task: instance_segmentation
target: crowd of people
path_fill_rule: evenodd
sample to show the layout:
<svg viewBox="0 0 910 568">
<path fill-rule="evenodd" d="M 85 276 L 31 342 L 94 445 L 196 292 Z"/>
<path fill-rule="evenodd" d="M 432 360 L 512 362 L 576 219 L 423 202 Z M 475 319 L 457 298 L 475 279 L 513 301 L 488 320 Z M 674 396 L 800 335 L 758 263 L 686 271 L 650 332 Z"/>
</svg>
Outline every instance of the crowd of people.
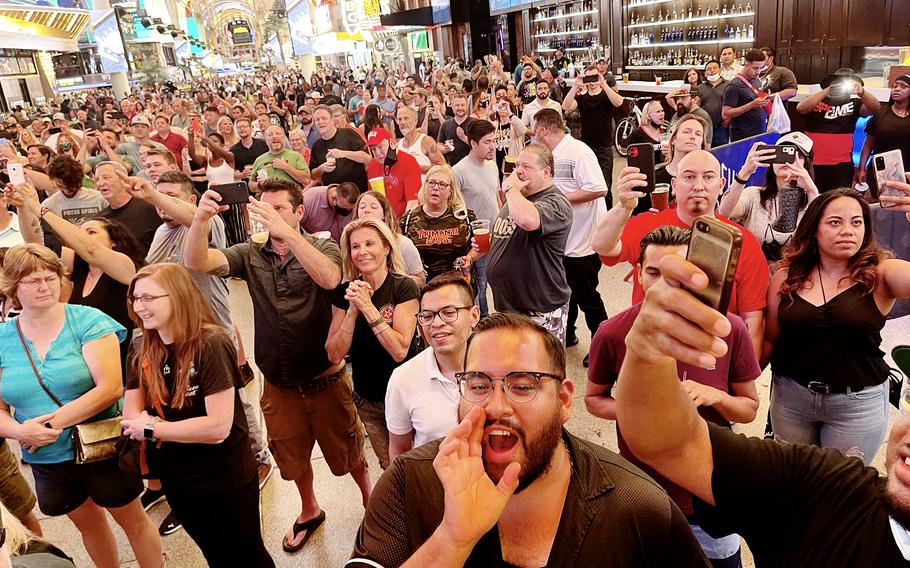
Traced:
<svg viewBox="0 0 910 568">
<path fill-rule="evenodd" d="M 280 546 L 289 555 L 302 549 L 327 517 L 314 490 L 313 449 L 317 442 L 333 476 L 351 476 L 366 509 L 348 566 L 511 565 L 576 565 L 741 566 L 741 538 L 761 564 L 898 566 L 910 559 L 910 418 L 902 417 L 891 431 L 884 479 L 868 467 L 886 435 L 889 385 L 880 332 L 895 301 L 910 297 L 910 266 L 875 243 L 870 201 L 910 218 L 910 184 L 867 176 L 868 156 L 897 148 L 910 165 L 910 75 L 896 78 L 888 104 L 880 104 L 851 70 L 842 69 L 796 107 L 808 126 L 777 141 L 795 152 L 793 163 L 768 165 L 774 151 L 754 145 L 728 188 L 710 148 L 766 132 L 768 92 L 786 100 L 797 94 L 792 72 L 774 64 L 773 49 L 749 50 L 738 63 L 731 47 L 718 60 L 686 73 L 684 88 L 647 103 L 632 141 L 662 145 L 654 173 L 626 166 L 614 177 L 613 118 L 625 102 L 604 58 L 590 63 L 573 82 L 560 67 L 525 55 L 511 74 L 495 59 L 422 65 L 419 71 L 324 68 L 308 77 L 291 71 L 135 88 L 119 99 L 108 88 L 86 91 L 4 117 L 0 134 L 3 192 L 0 214 L 0 436 L 18 445 L 35 481 L 33 493 L 5 440 L 0 448 L 0 502 L 27 534 L 8 553 L 67 556 L 44 542 L 34 510 L 71 519 L 96 567 L 120 566 L 106 510 L 125 532 L 140 567 L 162 566 L 163 536 L 184 528 L 211 566 L 275 566 L 261 535 L 259 492 L 275 469 L 298 490 L 301 506 Z M 689 292 L 707 285 L 704 273 L 685 260 L 693 222 L 708 215 L 743 232 L 728 314 L 712 311 Z M 566 349 L 579 344 L 579 311 L 590 334 L 584 402 L 590 414 L 617 423 L 620 456 L 565 431 L 576 389 L 566 373 Z M 94 462 L 78 460 L 76 426 L 112 418 L 121 421 L 120 453 Z M 631 307 L 609 317 L 601 294 L 600 268 L 624 263 L 632 267 Z M 733 435 L 731 426 L 756 421 L 760 397 L 754 381 L 769 363 L 774 382 L 770 402 L 773 440 Z M 254 348 L 249 358 L 229 308 L 230 279 L 244 280 L 252 304 Z M 852 133 L 859 117 L 872 115 L 859 169 L 851 163 Z M 672 189 L 663 201 L 643 192 L 648 174 Z M 171 510 L 157 531 L 146 512 L 166 500 Z M 384 473 L 372 486 L 365 440 Z M 141 468 L 125 467 L 125 455 L 138 447 Z"/>
</svg>

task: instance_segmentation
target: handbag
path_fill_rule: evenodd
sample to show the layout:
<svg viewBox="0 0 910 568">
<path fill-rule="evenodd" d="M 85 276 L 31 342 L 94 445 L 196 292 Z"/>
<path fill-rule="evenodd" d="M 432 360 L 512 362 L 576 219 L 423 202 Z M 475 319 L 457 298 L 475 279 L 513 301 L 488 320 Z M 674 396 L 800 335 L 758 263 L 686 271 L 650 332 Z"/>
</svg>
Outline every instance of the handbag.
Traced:
<svg viewBox="0 0 910 568">
<path fill-rule="evenodd" d="M 78 424 L 72 428 L 72 437 L 76 464 L 83 464 L 112 458 L 118 454 L 116 444 L 121 435 L 121 418 L 118 413 L 116 417 Z M 58 407 L 63 407 L 62 403 L 49 389 L 44 382 L 34 362 L 17 318 L 16 327 L 21 342 L 39 385 Z"/>
</svg>

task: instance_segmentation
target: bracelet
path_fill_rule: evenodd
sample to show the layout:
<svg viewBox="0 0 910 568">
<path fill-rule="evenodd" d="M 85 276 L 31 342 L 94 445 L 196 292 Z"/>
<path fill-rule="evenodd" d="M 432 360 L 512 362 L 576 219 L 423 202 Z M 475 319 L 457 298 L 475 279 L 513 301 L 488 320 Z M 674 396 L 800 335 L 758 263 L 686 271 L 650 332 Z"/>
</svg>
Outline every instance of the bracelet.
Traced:
<svg viewBox="0 0 910 568">
<path fill-rule="evenodd" d="M 369 322 L 369 327 L 374 328 L 380 324 L 385 322 L 384 317 L 380 316 L 376 318 L 376 319 Z"/>
<path fill-rule="evenodd" d="M 51 210 L 47 207 L 41 207 L 39 214 L 40 219 L 41 218 L 45 218 L 43 217 Z"/>
<path fill-rule="evenodd" d="M 384 331 L 390 329 L 390 326 L 386 325 L 383 327 L 374 329 L 374 335 L 379 336 L 377 335 L 381 335 Z"/>
<path fill-rule="evenodd" d="M 734 181 L 741 184 L 745 186 L 748 182 L 748 179 L 744 180 L 740 178 L 738 173 L 734 174 Z"/>
</svg>

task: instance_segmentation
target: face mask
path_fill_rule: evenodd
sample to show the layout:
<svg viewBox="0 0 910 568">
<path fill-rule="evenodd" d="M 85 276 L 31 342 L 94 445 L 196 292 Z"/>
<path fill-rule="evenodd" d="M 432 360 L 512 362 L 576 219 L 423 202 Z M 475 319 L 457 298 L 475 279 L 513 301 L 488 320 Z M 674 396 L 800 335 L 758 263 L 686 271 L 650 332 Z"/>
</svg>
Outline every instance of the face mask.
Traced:
<svg viewBox="0 0 910 568">
<path fill-rule="evenodd" d="M 720 79 L 720 75 L 719 74 L 715 74 L 713 75 L 709 75 L 706 77 L 708 81 L 713 83 L 714 82 L 718 81 Z"/>
</svg>

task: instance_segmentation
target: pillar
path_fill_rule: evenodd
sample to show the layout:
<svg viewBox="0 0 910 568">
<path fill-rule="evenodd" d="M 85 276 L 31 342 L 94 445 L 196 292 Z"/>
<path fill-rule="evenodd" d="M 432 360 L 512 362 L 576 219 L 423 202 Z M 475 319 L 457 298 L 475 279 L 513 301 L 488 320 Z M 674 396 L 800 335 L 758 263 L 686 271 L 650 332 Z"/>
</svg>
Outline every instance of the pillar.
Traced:
<svg viewBox="0 0 910 568">
<path fill-rule="evenodd" d="M 110 74 L 111 81 L 115 100 L 120 100 L 128 96 L 130 91 L 128 78 L 126 72 L 116 72 Z"/>
</svg>

